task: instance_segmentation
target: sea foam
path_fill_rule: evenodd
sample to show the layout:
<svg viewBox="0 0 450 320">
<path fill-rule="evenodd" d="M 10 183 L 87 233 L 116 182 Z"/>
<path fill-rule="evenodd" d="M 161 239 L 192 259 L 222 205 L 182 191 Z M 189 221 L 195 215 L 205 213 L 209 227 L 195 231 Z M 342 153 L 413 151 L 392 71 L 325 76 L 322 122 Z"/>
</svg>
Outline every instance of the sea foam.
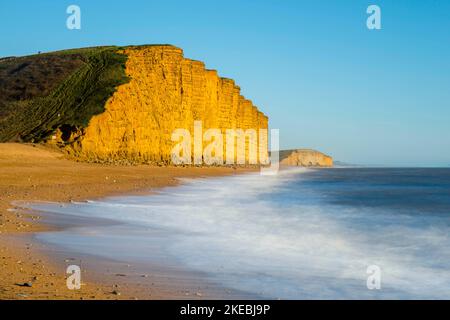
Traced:
<svg viewBox="0 0 450 320">
<path fill-rule="evenodd" d="M 57 214 L 110 219 L 121 224 L 104 226 L 80 226 L 61 232 L 40 234 L 39 239 L 78 251 L 118 259 L 133 260 L 137 263 L 157 259 L 174 263 L 189 269 L 203 272 L 210 279 L 224 286 L 252 293 L 263 298 L 302 299 L 344 299 L 450 298 L 450 244 L 448 219 L 434 216 L 426 217 L 372 207 L 336 205 L 329 201 L 330 193 L 322 193 L 320 184 L 314 186 L 314 170 L 294 169 L 283 171 L 277 176 L 262 176 L 258 174 L 248 174 L 229 177 L 190 180 L 183 178 L 182 185 L 163 189 L 154 195 L 113 197 L 97 201 L 80 202 L 63 205 L 47 203 L 33 203 L 30 208 Z M 377 265 L 381 270 L 381 290 L 367 289 L 367 267 Z M 155 244 L 161 249 L 155 253 Z"/>
</svg>

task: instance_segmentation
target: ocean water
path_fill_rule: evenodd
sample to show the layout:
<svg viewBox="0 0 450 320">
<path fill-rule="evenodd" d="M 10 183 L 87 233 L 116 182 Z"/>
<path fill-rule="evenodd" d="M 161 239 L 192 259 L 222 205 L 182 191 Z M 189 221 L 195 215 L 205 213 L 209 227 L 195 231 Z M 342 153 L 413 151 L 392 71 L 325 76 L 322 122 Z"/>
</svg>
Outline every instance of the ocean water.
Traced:
<svg viewBox="0 0 450 320">
<path fill-rule="evenodd" d="M 262 176 L 256 173 L 211 179 L 184 180 L 181 186 L 163 189 L 155 195 L 114 197 L 101 200 L 68 204 L 36 203 L 28 206 L 34 209 L 72 217 L 106 218 L 114 223 L 76 226 L 65 231 L 39 234 L 39 239 L 75 251 L 134 262 L 159 261 L 176 264 L 189 270 L 201 271 L 208 279 L 224 286 L 251 293 L 261 298 L 304 299 L 450 299 L 450 169 L 386 169 L 354 168 L 308 169 L 299 168 L 283 171 L 275 176 Z M 368 267 L 376 265 L 379 269 L 380 288 L 371 290 L 367 288 Z"/>
</svg>

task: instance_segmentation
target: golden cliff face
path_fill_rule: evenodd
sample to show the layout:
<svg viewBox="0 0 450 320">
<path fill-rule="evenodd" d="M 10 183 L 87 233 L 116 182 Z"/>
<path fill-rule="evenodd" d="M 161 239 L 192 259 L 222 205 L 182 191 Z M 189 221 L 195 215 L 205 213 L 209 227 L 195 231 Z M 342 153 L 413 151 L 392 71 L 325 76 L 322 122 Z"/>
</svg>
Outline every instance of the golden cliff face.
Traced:
<svg viewBox="0 0 450 320">
<path fill-rule="evenodd" d="M 193 134 L 194 121 L 201 120 L 205 131 L 209 128 L 230 129 L 268 129 L 268 118 L 240 94 L 240 89 L 232 80 L 219 77 L 216 71 L 205 69 L 204 63 L 184 58 L 182 50 L 172 46 L 155 46 L 129 47 L 122 51 L 129 57 L 126 64 L 126 73 L 132 79 L 129 83 L 120 86 L 106 104 L 104 113 L 93 117 L 78 139 L 65 148 L 69 153 L 79 158 L 90 161 L 120 161 L 125 160 L 136 163 L 147 163 L 170 164 L 171 160 L 170 154 L 174 144 L 171 140 L 172 132 L 178 128 L 188 129 Z"/>
<path fill-rule="evenodd" d="M 322 153 L 314 150 L 304 149 L 299 149 L 297 150 L 292 150 L 280 151 L 280 164 L 290 166 L 315 167 L 333 167 L 333 159 L 329 156 Z"/>
</svg>

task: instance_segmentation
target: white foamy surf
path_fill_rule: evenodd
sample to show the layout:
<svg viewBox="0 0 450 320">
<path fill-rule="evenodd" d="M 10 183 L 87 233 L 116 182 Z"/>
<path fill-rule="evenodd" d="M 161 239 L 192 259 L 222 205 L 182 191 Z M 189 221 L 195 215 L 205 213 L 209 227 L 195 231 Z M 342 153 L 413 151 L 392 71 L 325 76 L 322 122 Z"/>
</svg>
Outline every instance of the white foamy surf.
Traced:
<svg viewBox="0 0 450 320">
<path fill-rule="evenodd" d="M 82 252 L 117 259 L 140 261 L 171 261 L 187 268 L 205 273 L 208 278 L 227 287 L 252 293 L 263 298 L 305 299 L 382 298 L 450 298 L 450 251 L 449 226 L 432 216 L 423 224 L 424 216 L 416 216 L 364 207 L 336 205 L 327 201 L 328 194 L 321 193 L 321 188 L 308 185 L 310 171 L 303 169 L 283 171 L 278 176 L 263 176 L 251 174 L 213 179 L 184 180 L 181 186 L 163 189 L 155 195 L 106 198 L 102 201 L 92 201 L 62 205 L 43 203 L 32 204 L 31 208 L 64 215 L 104 218 L 123 223 L 119 225 L 76 227 L 63 232 L 40 234 L 40 239 Z M 368 290 L 366 268 L 374 264 L 381 268 L 381 290 Z M 156 254 L 155 245 L 161 249 Z"/>
</svg>

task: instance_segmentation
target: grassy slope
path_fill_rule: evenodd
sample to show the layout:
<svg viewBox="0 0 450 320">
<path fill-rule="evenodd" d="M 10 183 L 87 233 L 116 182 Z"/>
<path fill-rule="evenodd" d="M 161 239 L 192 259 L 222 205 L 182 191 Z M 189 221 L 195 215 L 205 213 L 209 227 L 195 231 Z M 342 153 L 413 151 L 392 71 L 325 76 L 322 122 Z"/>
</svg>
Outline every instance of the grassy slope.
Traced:
<svg viewBox="0 0 450 320">
<path fill-rule="evenodd" d="M 103 112 L 106 101 L 115 92 L 116 87 L 129 81 L 125 73 L 126 55 L 117 53 L 118 47 L 98 47 L 91 48 L 68 50 L 25 57 L 0 60 L 0 142 L 13 141 L 40 141 L 46 138 L 58 127 L 67 126 L 80 128 L 86 126 L 92 116 Z"/>
</svg>

